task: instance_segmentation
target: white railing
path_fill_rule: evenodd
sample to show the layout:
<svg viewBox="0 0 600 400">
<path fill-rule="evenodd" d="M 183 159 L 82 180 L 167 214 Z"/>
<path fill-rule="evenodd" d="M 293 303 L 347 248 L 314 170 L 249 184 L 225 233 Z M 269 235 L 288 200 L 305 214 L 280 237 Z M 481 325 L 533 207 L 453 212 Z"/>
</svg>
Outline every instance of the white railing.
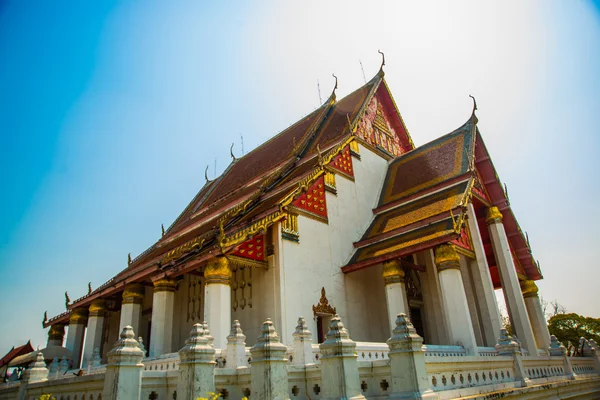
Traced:
<svg viewBox="0 0 600 400">
<path fill-rule="evenodd" d="M 356 352 L 358 357 L 358 361 L 369 361 L 386 360 L 388 359 L 389 347 L 387 343 L 367 342 L 356 342 Z"/>
<path fill-rule="evenodd" d="M 565 374 L 563 357 L 551 357 L 547 356 L 541 357 L 524 356 L 523 359 L 523 365 L 528 378 L 533 379 L 548 378 L 564 376 Z"/>
<path fill-rule="evenodd" d="M 583 357 L 570 357 L 569 359 L 571 363 L 573 370 L 574 374 L 581 375 L 593 374 L 600 373 L 595 371 L 594 362 L 593 358 Z"/>
<path fill-rule="evenodd" d="M 155 357 L 150 357 L 143 359 L 144 371 L 166 371 L 178 369 L 179 364 L 180 360 L 178 353 L 170 353 Z"/>
<path fill-rule="evenodd" d="M 451 357 L 466 356 L 466 350 L 461 346 L 439 345 L 433 345 L 429 344 L 424 346 L 425 354 L 426 357 Z"/>
<path fill-rule="evenodd" d="M 496 348 L 492 347 L 478 347 L 478 350 L 479 356 L 486 357 L 493 357 L 498 356 L 498 352 Z"/>
<path fill-rule="evenodd" d="M 509 356 L 496 356 L 493 361 L 491 360 L 476 356 L 466 356 L 465 355 L 452 357 L 446 356 L 434 356 L 426 358 L 426 366 L 429 384 L 434 391 L 454 390 L 455 389 L 513 382 L 514 378 L 513 358 Z"/>
</svg>

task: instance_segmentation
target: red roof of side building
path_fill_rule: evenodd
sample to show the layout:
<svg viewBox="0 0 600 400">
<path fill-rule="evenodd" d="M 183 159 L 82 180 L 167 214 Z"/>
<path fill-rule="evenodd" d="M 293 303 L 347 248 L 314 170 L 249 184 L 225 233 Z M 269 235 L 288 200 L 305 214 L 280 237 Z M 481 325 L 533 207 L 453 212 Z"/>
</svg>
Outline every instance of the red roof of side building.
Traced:
<svg viewBox="0 0 600 400">
<path fill-rule="evenodd" d="M 11 361 L 15 358 L 21 355 L 27 354 L 35 350 L 32 348 L 31 344 L 29 340 L 27 343 L 21 346 L 17 347 L 13 347 L 5 356 L 0 359 L 0 368 L 7 365 Z"/>
</svg>

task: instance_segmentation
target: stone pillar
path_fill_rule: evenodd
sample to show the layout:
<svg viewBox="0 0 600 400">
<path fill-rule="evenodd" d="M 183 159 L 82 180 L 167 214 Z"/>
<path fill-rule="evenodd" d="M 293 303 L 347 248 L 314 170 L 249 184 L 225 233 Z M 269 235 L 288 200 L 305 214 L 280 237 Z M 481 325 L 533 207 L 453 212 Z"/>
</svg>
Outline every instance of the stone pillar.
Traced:
<svg viewBox="0 0 600 400">
<path fill-rule="evenodd" d="M 496 336 L 501 328 L 501 320 L 497 302 L 486 256 L 482 241 L 476 214 L 472 203 L 469 203 L 467 209 L 469 231 L 476 259 L 470 262 L 470 269 L 473 280 L 473 285 L 480 313 L 480 319 L 484 344 L 487 346 L 493 347 L 496 343 Z"/>
<path fill-rule="evenodd" d="M 519 381 L 522 387 L 530 385 L 531 383 L 524 368 L 519 344 L 507 333 L 506 329 L 502 328 L 500 332 L 500 337 L 496 346 L 499 356 L 509 356 L 513 357 L 513 364 L 515 381 Z"/>
<path fill-rule="evenodd" d="M 108 354 L 108 362 L 104 382 L 104 388 L 102 398 L 105 400 L 116 400 L 123 399 L 140 400 L 141 396 L 142 373 L 144 365 L 142 363 L 143 353 L 140 349 L 136 340 L 134 332 L 131 326 L 126 326 L 120 334 L 120 339 L 112 350 Z"/>
<path fill-rule="evenodd" d="M 520 284 L 527 312 L 537 346 L 538 349 L 542 349 L 547 352 L 550 345 L 550 335 L 545 317 L 538 294 L 538 288 L 534 281 L 530 280 L 520 282 Z"/>
<path fill-rule="evenodd" d="M 179 371 L 179 375 L 177 387 L 177 397 L 184 399 L 208 398 L 210 392 L 215 393 L 215 382 L 214 373 L 215 363 L 214 359 L 215 349 L 209 345 L 209 341 L 204 335 L 204 330 L 202 325 L 197 322 L 193 327 L 184 347 L 179 352 L 180 358 Z"/>
<path fill-rule="evenodd" d="M 89 308 L 89 316 L 87 326 L 87 332 L 83 354 L 82 368 L 86 368 L 92 357 L 96 348 L 101 352 L 104 321 L 106 306 L 105 300 L 101 299 L 98 299 L 93 301 Z"/>
<path fill-rule="evenodd" d="M 160 279 L 153 282 L 154 286 L 152 313 L 152 323 L 149 353 L 150 357 L 156 357 L 161 355 L 170 353 L 172 345 L 173 316 L 174 312 L 174 295 L 176 284 L 175 280 L 169 279 Z"/>
<path fill-rule="evenodd" d="M 224 256 L 219 256 L 209 261 L 204 270 L 205 284 L 205 292 L 204 311 L 205 319 L 211 327 L 213 334 L 215 338 L 214 347 L 222 349 L 226 346 L 225 338 L 231 327 L 231 291 L 230 282 L 232 275 L 228 259 Z"/>
<path fill-rule="evenodd" d="M 19 389 L 17 395 L 17 400 L 27 400 L 27 391 L 29 383 L 34 383 L 48 381 L 49 371 L 46 366 L 43 353 L 40 351 L 38 351 L 36 357 L 36 361 L 29 366 L 23 373 L 23 375 Z"/>
<path fill-rule="evenodd" d="M 389 393 L 389 399 L 399 398 L 404 399 L 435 399 L 439 397 L 430 389 L 428 379 L 425 361 L 424 351 L 422 346 L 423 340 L 416 332 L 415 328 L 405 314 L 398 314 L 395 323 L 395 327 L 390 338 L 387 342 L 390 349 L 389 355 L 391 371 L 391 389 Z"/>
<path fill-rule="evenodd" d="M 478 351 L 472 323 L 461 274 L 460 269 L 460 258 L 454 247 L 449 244 L 439 245 L 435 250 L 435 262 L 437 266 L 444 306 L 444 309 L 447 319 L 450 341 L 452 345 L 462 345 L 465 349 L 468 355 L 477 355 Z"/>
<path fill-rule="evenodd" d="M 312 334 L 308 329 L 304 317 L 299 317 L 297 326 L 293 335 L 293 356 L 292 365 L 303 366 L 307 364 L 311 364 L 315 362 L 312 350 Z"/>
<path fill-rule="evenodd" d="M 65 324 L 55 324 L 51 325 L 48 334 L 48 339 L 46 347 L 57 346 L 63 347 L 63 345 L 65 330 Z"/>
<path fill-rule="evenodd" d="M 360 381 L 358 370 L 357 356 L 355 351 L 356 347 L 356 343 L 350 339 L 348 332 L 344 327 L 338 314 L 331 319 L 330 325 L 330 329 L 326 336 L 326 340 L 319 345 L 322 356 L 320 359 L 321 363 L 321 381 L 323 386 L 321 399 L 325 400 L 350 399 L 365 399 L 361 392 Z"/>
<path fill-rule="evenodd" d="M 235 368 L 248 365 L 248 363 L 245 352 L 246 341 L 245 343 L 246 336 L 243 333 L 239 321 L 235 320 L 232 325 L 229 337 L 227 335 L 227 343 L 226 366 L 229 368 Z"/>
<path fill-rule="evenodd" d="M 261 335 L 258 338 L 256 343 L 251 349 L 251 399 L 277 400 L 289 400 L 287 366 L 288 359 L 286 357 L 287 347 L 282 344 L 271 320 L 267 319 L 263 324 Z"/>
<path fill-rule="evenodd" d="M 555 356 L 559 356 L 563 358 L 563 367 L 565 375 L 570 379 L 574 380 L 577 378 L 574 372 L 567 353 L 565 346 L 560 343 L 554 335 L 551 335 L 549 351 L 549 355 L 552 357 Z"/>
<path fill-rule="evenodd" d="M 401 313 L 408 315 L 409 313 L 409 307 L 407 301 L 406 291 L 404 279 L 405 277 L 405 273 L 401 265 L 401 261 L 397 259 L 395 260 L 391 260 L 383 263 L 383 267 L 382 276 L 384 280 L 387 306 L 388 316 L 391 331 L 395 325 L 396 314 L 397 315 Z"/>
<path fill-rule="evenodd" d="M 142 304 L 146 287 L 139 283 L 131 283 L 126 285 L 125 289 L 122 295 L 122 302 L 119 331 L 122 332 L 126 326 L 131 326 L 134 332 L 139 332 L 142 310 Z"/>
<path fill-rule="evenodd" d="M 82 353 L 83 343 L 87 321 L 88 315 L 88 310 L 84 308 L 77 308 L 72 310 L 69 321 L 69 328 L 65 347 L 72 352 L 72 368 L 76 369 L 80 367 Z"/>
<path fill-rule="evenodd" d="M 497 207 L 492 207 L 487 210 L 486 221 L 488 227 L 501 281 L 503 292 L 510 317 L 515 333 L 525 349 L 527 349 L 530 355 L 537 356 L 537 346 L 520 287 L 512 255 L 509 244 L 502 221 L 503 217 L 502 214 Z"/>
<path fill-rule="evenodd" d="M 451 343 L 448 335 L 448 330 L 447 317 L 444 311 L 443 298 L 441 294 L 441 289 L 433 251 L 434 250 L 428 249 L 417 254 L 417 263 L 425 266 L 426 272 L 421 275 L 421 282 L 422 286 L 425 310 L 424 316 L 427 322 L 426 338 L 425 339 L 429 344 L 448 345 Z"/>
</svg>

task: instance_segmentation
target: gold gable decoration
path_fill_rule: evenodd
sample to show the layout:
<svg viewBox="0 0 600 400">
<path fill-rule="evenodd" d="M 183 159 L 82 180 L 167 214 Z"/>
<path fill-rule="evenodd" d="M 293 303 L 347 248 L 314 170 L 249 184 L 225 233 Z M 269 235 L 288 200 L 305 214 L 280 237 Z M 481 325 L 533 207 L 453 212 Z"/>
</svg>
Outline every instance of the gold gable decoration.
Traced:
<svg viewBox="0 0 600 400">
<path fill-rule="evenodd" d="M 324 287 L 322 287 L 320 300 L 318 304 L 312 306 L 313 313 L 315 318 L 319 315 L 336 315 L 336 308 L 331 306 L 326 296 L 326 292 Z"/>
</svg>

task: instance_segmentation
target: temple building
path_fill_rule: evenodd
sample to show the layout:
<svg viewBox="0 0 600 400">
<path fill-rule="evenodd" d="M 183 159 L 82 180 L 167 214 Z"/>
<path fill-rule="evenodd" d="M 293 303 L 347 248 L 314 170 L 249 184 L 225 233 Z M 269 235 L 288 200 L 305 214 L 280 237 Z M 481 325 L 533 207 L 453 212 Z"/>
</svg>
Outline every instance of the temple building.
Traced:
<svg viewBox="0 0 600 400">
<path fill-rule="evenodd" d="M 67 297 L 66 312 L 44 321 L 49 330 L 48 346 L 63 346 L 72 354 L 71 368 L 89 369 L 93 359 L 99 365 L 110 363 L 114 343 L 141 342 L 145 366 L 180 355 L 192 343 L 199 343 L 203 332 L 219 355 L 227 349 L 226 366 L 232 366 L 230 345 L 242 332 L 255 360 L 254 349 L 273 339 L 275 328 L 282 344 L 290 347 L 301 338 L 309 338 L 309 350 L 321 346 L 323 375 L 311 389 L 317 398 L 327 392 L 326 368 L 327 345 L 337 331 L 358 343 L 380 343 L 385 349 L 363 345 L 384 361 L 400 329 L 421 338 L 427 349 L 445 349 L 465 357 L 503 356 L 501 350 L 518 344 L 518 353 L 534 361 L 553 358 L 552 345 L 535 282 L 543 278 L 527 238 L 520 227 L 477 125 L 476 104 L 463 126 L 416 148 L 385 80 L 383 68 L 367 83 L 339 101 L 334 91 L 321 107 L 239 159 L 235 157 L 221 176 L 207 182 L 156 243 L 129 262 L 126 268 L 86 295 L 71 302 Z M 392 375 L 386 379 L 360 378 L 358 390 L 369 398 L 369 390 L 387 391 L 397 384 Z M 512 339 L 504 333 L 494 290 L 502 289 L 513 331 Z M 431 389 L 415 389 L 425 396 L 451 377 L 433 372 L 425 378 Z M 497 385 L 513 379 L 510 370 L 494 370 Z M 304 390 L 290 380 L 291 398 Z M 467 376 L 452 377 L 453 388 L 459 388 Z M 234 387 L 222 384 L 222 393 L 234 393 Z M 360 349 L 351 352 L 362 360 L 368 356 Z M 171 398 L 172 389 L 164 389 L 160 398 Z M 475 387 L 475 373 L 468 373 L 468 383 Z M 236 365 L 247 364 L 243 353 Z"/>
</svg>

